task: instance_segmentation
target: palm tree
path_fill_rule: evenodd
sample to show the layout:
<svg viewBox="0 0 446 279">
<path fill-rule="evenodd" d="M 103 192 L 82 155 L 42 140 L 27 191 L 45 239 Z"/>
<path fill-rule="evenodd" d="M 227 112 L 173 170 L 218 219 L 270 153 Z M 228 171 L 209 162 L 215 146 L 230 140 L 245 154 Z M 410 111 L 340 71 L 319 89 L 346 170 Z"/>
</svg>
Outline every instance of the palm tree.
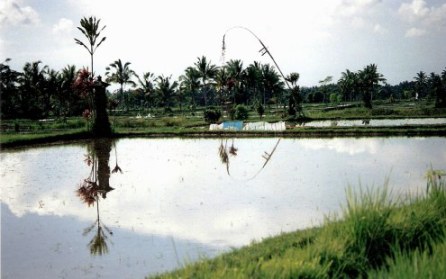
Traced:
<svg viewBox="0 0 446 279">
<path fill-rule="evenodd" d="M 435 107 L 439 108 L 443 108 L 446 107 L 446 85 L 439 74 L 431 73 L 428 82 L 429 80 L 430 87 L 432 92 L 431 93 L 435 98 Z"/>
<path fill-rule="evenodd" d="M 228 93 L 228 83 L 230 78 L 226 67 L 221 67 L 218 71 L 215 77 L 215 80 L 216 90 L 218 94 L 218 98 L 219 100 L 220 106 L 223 106 L 228 100 L 227 91 Z"/>
<path fill-rule="evenodd" d="M 80 21 L 81 27 L 77 27 L 88 40 L 88 45 L 80 40 L 75 38 L 75 42 L 80 45 L 84 47 L 89 53 L 91 58 L 91 77 L 93 78 L 94 74 L 93 67 L 93 56 L 98 47 L 107 39 L 104 37 L 100 38 L 100 33 L 104 30 L 106 26 L 100 27 L 100 19 L 96 19 L 96 17 L 89 17 L 88 19 L 85 17 Z"/>
<path fill-rule="evenodd" d="M 20 74 L 10 68 L 7 63 L 11 60 L 8 58 L 2 63 L 0 63 L 0 97 L 1 103 L 0 114 L 0 118 L 3 119 L 6 117 L 13 117 L 17 115 L 17 106 L 19 106 L 18 97 L 19 92 L 17 87 L 18 79 Z"/>
<path fill-rule="evenodd" d="M 139 88 L 138 90 L 142 92 L 149 105 L 149 109 L 153 104 L 154 98 L 154 89 L 155 77 L 154 73 L 148 72 L 147 73 L 143 73 L 142 78 L 136 74 L 134 75 L 136 76 L 138 80 Z"/>
<path fill-rule="evenodd" d="M 49 67 L 47 66 L 40 68 L 41 61 L 37 61 L 25 64 L 22 74 L 19 76 L 18 80 L 20 84 L 20 100 L 21 106 L 20 108 L 22 112 L 24 117 L 31 118 L 37 118 L 41 117 L 44 112 L 42 103 L 46 80 L 45 73 Z"/>
<path fill-rule="evenodd" d="M 376 64 L 371 64 L 367 66 L 362 70 L 358 72 L 359 82 L 360 86 L 363 92 L 363 99 L 365 107 L 372 109 L 373 92 L 377 90 L 376 86 L 381 82 L 385 82 L 386 80 L 382 74 L 378 73 Z"/>
<path fill-rule="evenodd" d="M 253 63 L 248 66 L 245 70 L 244 78 L 246 83 L 247 89 L 250 93 L 251 97 L 254 101 L 260 105 L 262 104 L 260 93 L 262 81 L 262 71 L 261 67 L 262 67 L 260 63 L 256 61 L 253 62 Z"/>
<path fill-rule="evenodd" d="M 186 68 L 185 73 L 179 77 L 181 90 L 190 96 L 191 100 L 191 103 L 192 107 L 196 107 L 196 92 L 197 94 L 199 87 L 200 89 L 200 74 L 198 70 L 193 67 L 190 67 Z"/>
<path fill-rule="evenodd" d="M 157 78 L 157 86 L 155 90 L 155 91 L 160 97 L 162 106 L 163 106 L 166 112 L 170 110 L 170 109 L 173 104 L 173 99 L 177 86 L 178 88 L 178 84 L 175 80 L 172 84 L 171 81 L 171 76 L 167 77 L 166 77 L 162 75 Z"/>
<path fill-rule="evenodd" d="M 242 82 L 244 78 L 244 74 L 243 63 L 242 61 L 237 59 L 238 60 L 231 60 L 226 63 L 225 67 L 227 71 L 229 78 L 229 84 L 230 90 L 232 93 L 233 101 L 234 105 L 237 101 L 237 97 L 239 94 L 241 90 Z"/>
<path fill-rule="evenodd" d="M 341 73 L 341 77 L 338 81 L 338 86 L 340 89 L 342 96 L 343 94 L 344 101 L 348 101 L 347 100 L 351 101 L 355 99 L 356 99 L 356 95 L 357 79 L 357 74 L 347 69 L 346 71 Z"/>
<path fill-rule="evenodd" d="M 124 86 L 127 84 L 134 86 L 136 85 L 134 81 L 131 80 L 132 77 L 136 75 L 134 71 L 129 68 L 130 62 L 122 63 L 123 62 L 119 59 L 109 65 L 106 69 L 107 82 L 112 82 L 120 84 L 120 96 L 123 96 L 124 92 Z M 125 101 L 126 112 L 129 110 L 128 98 L 128 94 L 126 94 Z"/>
<path fill-rule="evenodd" d="M 426 94 L 428 83 L 428 79 L 426 73 L 422 71 L 421 71 L 417 73 L 418 74 L 414 77 L 415 81 L 415 85 L 416 93 L 421 97 L 427 96 L 426 95 Z"/>
<path fill-rule="evenodd" d="M 61 90 L 58 97 L 61 110 L 63 116 L 79 114 L 82 112 L 80 104 L 81 101 L 79 96 L 75 93 L 73 89 L 73 85 L 75 81 L 77 72 L 75 65 L 68 65 L 64 68 L 63 68 L 59 77 L 61 82 Z"/>
<path fill-rule="evenodd" d="M 294 117 L 296 116 L 296 115 L 300 117 L 303 116 L 302 105 L 302 98 L 300 94 L 300 89 L 298 85 L 297 84 L 298 81 L 300 76 L 298 72 L 292 72 L 294 73 L 290 73 L 286 78 L 286 81 L 290 82 L 292 87 L 289 98 L 289 102 L 288 113 Z"/>
<path fill-rule="evenodd" d="M 272 97 L 276 94 L 283 92 L 284 88 L 284 86 L 283 82 L 281 82 L 279 74 L 276 71 L 270 64 L 263 64 L 261 68 L 261 75 L 263 95 L 263 106 L 267 105 L 266 104 L 267 94 L 269 94 L 271 98 Z"/>
<path fill-rule="evenodd" d="M 197 58 L 197 62 L 194 64 L 198 72 L 202 82 L 202 91 L 204 99 L 204 104 L 206 108 L 207 105 L 207 94 L 209 90 L 208 85 L 208 81 L 213 79 L 217 73 L 218 67 L 207 60 L 208 59 L 204 56 Z"/>
</svg>

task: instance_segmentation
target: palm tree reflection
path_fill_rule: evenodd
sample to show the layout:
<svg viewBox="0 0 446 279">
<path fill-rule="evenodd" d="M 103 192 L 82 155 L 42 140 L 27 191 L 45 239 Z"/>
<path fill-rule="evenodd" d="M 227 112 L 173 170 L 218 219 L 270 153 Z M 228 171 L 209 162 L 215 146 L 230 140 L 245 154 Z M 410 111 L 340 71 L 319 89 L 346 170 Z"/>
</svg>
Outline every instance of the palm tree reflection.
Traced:
<svg viewBox="0 0 446 279">
<path fill-rule="evenodd" d="M 109 182 L 110 174 L 119 172 L 122 173 L 122 169 L 118 165 L 116 146 L 113 144 L 115 151 L 115 167 L 111 172 L 110 169 L 109 162 L 112 143 L 111 139 L 97 139 L 87 146 L 88 153 L 85 156 L 85 163 L 92 168 L 91 169 L 89 176 L 81 182 L 76 192 L 82 201 L 89 206 L 96 206 L 97 217 L 94 223 L 84 230 L 83 235 L 86 236 L 96 228 L 96 233 L 88 245 L 92 255 L 102 255 L 108 253 L 108 237 L 114 233 L 101 221 L 100 217 L 99 202 L 101 196 L 104 200 L 107 196 L 107 193 L 113 190 Z"/>
<path fill-rule="evenodd" d="M 234 139 L 232 139 L 232 143 L 228 148 L 228 139 L 223 140 L 223 138 L 220 143 L 219 150 L 219 156 L 221 160 L 221 161 L 226 167 L 227 172 L 229 176 L 231 176 L 230 169 L 230 155 L 234 156 L 233 157 L 237 156 L 238 149 L 234 144 Z M 248 180 L 254 179 L 265 167 L 268 163 L 276 150 L 279 144 L 281 139 L 278 139 L 276 143 L 270 152 L 264 151 L 263 155 L 261 157 L 265 160 L 263 164 L 257 172 L 251 177 Z"/>
</svg>

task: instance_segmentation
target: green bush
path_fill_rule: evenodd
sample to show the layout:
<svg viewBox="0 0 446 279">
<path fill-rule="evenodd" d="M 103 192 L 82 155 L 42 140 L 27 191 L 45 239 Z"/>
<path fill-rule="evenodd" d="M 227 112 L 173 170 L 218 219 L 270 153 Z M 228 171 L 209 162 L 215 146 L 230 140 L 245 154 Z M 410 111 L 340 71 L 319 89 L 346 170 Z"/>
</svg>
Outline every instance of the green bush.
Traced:
<svg viewBox="0 0 446 279">
<path fill-rule="evenodd" d="M 248 114 L 249 112 L 245 105 L 237 105 L 235 109 L 234 119 L 239 120 L 244 120 L 248 119 Z"/>
<path fill-rule="evenodd" d="M 220 118 L 221 117 L 221 113 L 220 110 L 214 108 L 210 108 L 204 111 L 204 120 L 208 123 L 213 123 L 217 122 Z"/>
</svg>

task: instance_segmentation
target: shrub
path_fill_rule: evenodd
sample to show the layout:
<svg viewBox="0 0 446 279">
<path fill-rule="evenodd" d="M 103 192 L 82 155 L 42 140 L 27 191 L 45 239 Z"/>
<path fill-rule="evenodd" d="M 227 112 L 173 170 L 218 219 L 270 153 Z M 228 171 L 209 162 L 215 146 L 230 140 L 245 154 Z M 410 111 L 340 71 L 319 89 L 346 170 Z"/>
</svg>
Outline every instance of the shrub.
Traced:
<svg viewBox="0 0 446 279">
<path fill-rule="evenodd" d="M 210 108 L 204 111 L 204 120 L 208 123 L 213 123 L 217 122 L 220 118 L 221 117 L 221 113 L 218 109 L 212 108 Z"/>
<path fill-rule="evenodd" d="M 237 105 L 235 109 L 234 119 L 239 120 L 244 120 L 248 119 L 248 109 L 243 105 Z"/>
</svg>

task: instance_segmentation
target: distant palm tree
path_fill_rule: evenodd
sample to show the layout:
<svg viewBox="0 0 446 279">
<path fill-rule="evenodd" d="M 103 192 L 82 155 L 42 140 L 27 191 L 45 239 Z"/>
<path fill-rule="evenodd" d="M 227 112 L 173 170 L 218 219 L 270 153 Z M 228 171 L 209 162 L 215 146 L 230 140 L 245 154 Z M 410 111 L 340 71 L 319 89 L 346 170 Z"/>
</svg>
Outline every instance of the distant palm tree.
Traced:
<svg viewBox="0 0 446 279">
<path fill-rule="evenodd" d="M 372 108 L 373 93 L 377 89 L 376 86 L 381 82 L 385 82 L 386 80 L 382 74 L 378 73 L 376 64 L 371 64 L 367 66 L 362 70 L 358 72 L 359 81 L 359 85 L 362 90 L 364 104 L 366 108 Z"/>
<path fill-rule="evenodd" d="M 345 101 L 352 101 L 356 99 L 357 86 L 358 82 L 358 78 L 357 74 L 347 69 L 346 71 L 341 73 L 341 77 L 338 81 L 338 87 L 339 87 Z"/>
<path fill-rule="evenodd" d="M 418 74 L 414 77 L 415 81 L 415 88 L 420 97 L 425 97 L 426 95 L 427 88 L 428 84 L 428 78 L 425 72 L 421 71 L 417 73 Z"/>
<path fill-rule="evenodd" d="M 20 100 L 21 106 L 20 108 L 24 114 L 25 117 L 34 119 L 42 117 L 44 104 L 42 102 L 44 98 L 43 95 L 45 90 L 46 82 L 46 78 L 45 74 L 49 66 L 40 67 L 41 61 L 36 61 L 34 62 L 25 64 L 22 74 L 18 78 L 20 86 Z"/>
<path fill-rule="evenodd" d="M 138 90 L 142 92 L 150 107 L 153 105 L 154 99 L 154 91 L 155 78 L 156 80 L 154 73 L 148 72 L 147 73 L 143 73 L 142 78 L 136 74 L 134 75 L 137 77 L 139 86 Z"/>
<path fill-rule="evenodd" d="M 93 56 L 98 47 L 107 39 L 104 37 L 100 38 L 100 33 L 104 30 L 106 26 L 100 27 L 100 19 L 96 19 L 96 17 L 91 17 L 87 18 L 85 17 L 80 21 L 81 27 L 77 27 L 83 34 L 88 40 L 88 45 L 80 40 L 75 38 L 75 42 L 80 45 L 84 47 L 89 53 L 91 58 L 91 76 L 94 77 L 93 60 Z"/>
<path fill-rule="evenodd" d="M 204 102 L 205 108 L 207 105 L 207 95 L 209 90 L 208 85 L 208 81 L 213 80 L 217 72 L 218 68 L 217 66 L 211 63 L 211 61 L 208 61 L 206 57 L 202 56 L 197 58 L 197 62 L 194 64 L 198 72 L 202 82 L 202 93 L 204 98 Z"/>
<path fill-rule="evenodd" d="M 112 82 L 120 84 L 120 96 L 123 96 L 124 92 L 124 86 L 127 84 L 134 86 L 136 85 L 134 81 L 131 81 L 132 77 L 136 75 L 134 71 L 129 68 L 131 63 L 129 61 L 122 65 L 122 61 L 119 59 L 109 65 L 106 69 L 107 82 Z M 126 111 L 130 110 L 129 109 L 128 98 L 128 94 L 125 94 L 125 103 Z"/>
<path fill-rule="evenodd" d="M 216 90 L 218 94 L 218 98 L 219 100 L 220 106 L 223 106 L 225 102 L 227 102 L 228 83 L 230 78 L 227 70 L 226 67 L 221 67 L 218 71 L 215 77 L 215 82 Z"/>
<path fill-rule="evenodd" d="M 262 80 L 261 64 L 259 62 L 255 61 L 247 67 L 244 71 L 245 71 L 244 77 L 246 85 L 250 95 L 251 99 L 259 105 L 262 104 L 262 98 L 260 95 Z"/>
<path fill-rule="evenodd" d="M 176 90 L 178 86 L 178 82 L 174 81 L 172 84 L 171 80 L 171 76 L 167 77 L 166 77 L 162 75 L 157 78 L 157 86 L 155 90 L 160 97 L 162 106 L 164 107 L 165 111 L 168 111 L 173 104 L 173 100 Z"/>
<path fill-rule="evenodd" d="M 290 82 L 293 87 L 297 84 L 297 80 L 298 81 L 300 77 L 299 73 L 295 72 L 291 73 L 286 77 L 286 79 L 289 83 Z"/>
<path fill-rule="evenodd" d="M 235 105 L 236 101 L 236 97 L 239 93 L 241 89 L 242 84 L 244 77 L 244 71 L 243 64 L 242 60 L 236 59 L 238 60 L 231 60 L 226 63 L 225 67 L 227 70 L 230 81 L 230 91 L 232 92 L 233 102 Z"/>
<path fill-rule="evenodd" d="M 263 95 L 263 106 L 267 105 L 266 104 L 267 94 L 269 94 L 271 98 L 272 97 L 276 94 L 283 92 L 284 88 L 284 85 L 282 81 L 281 83 L 280 77 L 276 70 L 269 64 L 263 64 L 261 68 L 261 75 Z"/>
<path fill-rule="evenodd" d="M 200 74 L 198 70 L 193 67 L 190 67 L 186 68 L 185 73 L 179 77 L 181 90 L 190 96 L 191 100 L 191 104 L 194 108 L 196 105 L 196 95 L 200 87 Z"/>
</svg>

